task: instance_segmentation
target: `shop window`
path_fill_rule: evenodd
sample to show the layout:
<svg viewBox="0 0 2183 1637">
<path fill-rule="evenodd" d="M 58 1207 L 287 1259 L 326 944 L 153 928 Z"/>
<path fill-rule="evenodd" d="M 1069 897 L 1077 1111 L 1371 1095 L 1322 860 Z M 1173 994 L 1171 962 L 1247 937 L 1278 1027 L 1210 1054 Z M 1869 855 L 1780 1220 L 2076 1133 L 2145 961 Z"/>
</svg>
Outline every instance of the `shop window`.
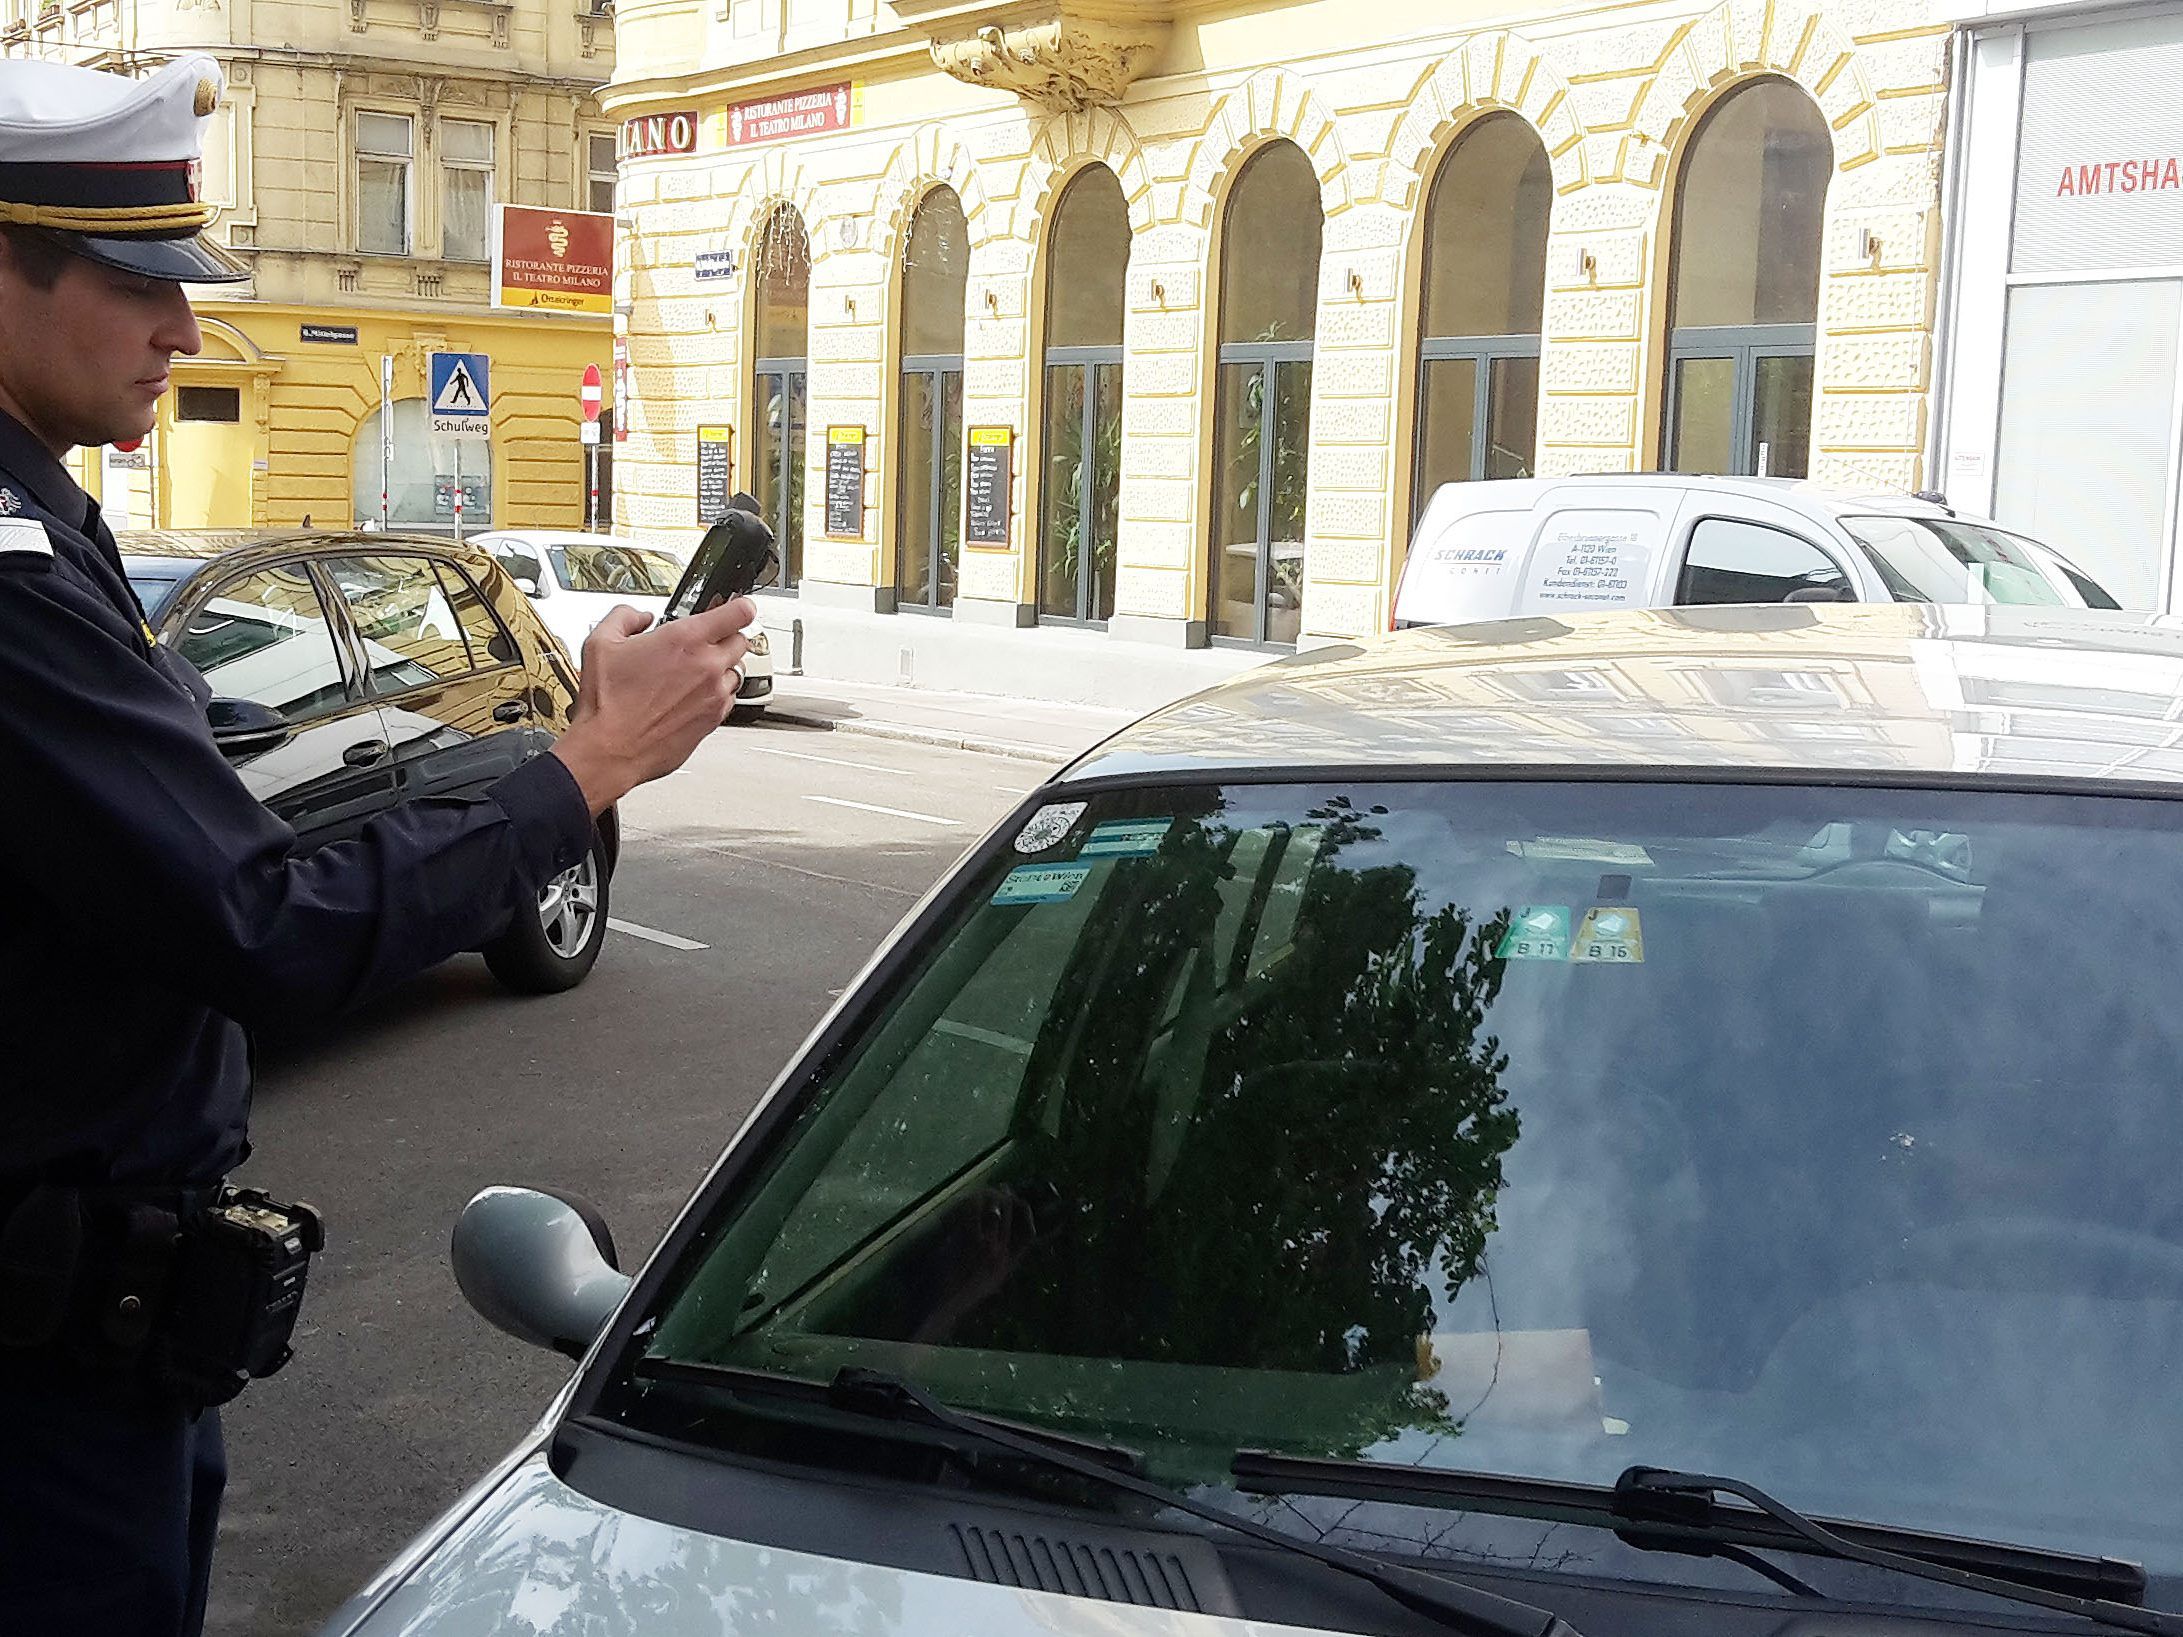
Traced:
<svg viewBox="0 0 2183 1637">
<path fill-rule="evenodd" d="M 1799 477 L 1808 473 L 1823 205 L 1834 158 L 1825 122 L 1805 91 L 1785 81 L 1763 78 L 1729 95 L 1704 118 L 1693 135 L 1678 181 L 1673 229 L 1662 465 L 1666 470 Z"/>
<path fill-rule="evenodd" d="M 800 582 L 803 565 L 804 445 L 807 421 L 808 383 L 807 331 L 811 257 L 804 224 L 795 209 L 784 205 L 771 212 L 761 233 L 753 257 L 757 293 L 751 470 L 755 493 L 780 545 L 783 587 Z"/>
<path fill-rule="evenodd" d="M 1413 510 L 1420 515 L 1436 488 L 1447 482 L 1531 476 L 1536 436 L 1540 342 L 1552 184 L 1550 164 L 1540 138 L 1520 116 L 1490 115 L 1464 135 L 1445 158 L 1434 181 L 1426 212 Z"/>
<path fill-rule="evenodd" d="M 964 318 L 969 252 L 967 222 L 955 191 L 941 185 L 926 195 L 917 208 L 906 242 L 902 275 L 902 338 L 898 505 L 895 563 L 896 607 L 940 611 L 953 607 L 960 558 Z"/>
<path fill-rule="evenodd" d="M 489 123 L 465 120 L 442 120 L 440 127 L 441 159 L 443 175 L 442 212 L 443 259 L 481 262 L 488 258 L 495 189 L 495 128 Z"/>
<path fill-rule="evenodd" d="M 181 386 L 176 389 L 175 416 L 180 421 L 234 424 L 240 421 L 240 392 L 238 388 L 211 386 Z"/>
<path fill-rule="evenodd" d="M 365 253 L 405 256 L 411 252 L 411 174 L 413 150 L 413 122 L 408 116 L 360 111 L 356 117 L 358 249 Z"/>
<path fill-rule="evenodd" d="M 1292 645 L 1300 635 L 1313 345 L 1323 217 L 1318 181 L 1307 156 L 1292 143 L 1277 140 L 1248 161 L 1230 193 L 1222 230 L 1216 441 L 1208 566 L 1208 620 L 1215 640 Z"/>
<path fill-rule="evenodd" d="M 458 457 L 463 501 L 463 523 L 466 531 L 488 528 L 492 520 L 491 444 L 486 435 L 433 437 L 424 399 L 399 399 L 392 407 L 393 457 L 387 493 L 389 527 L 452 532 Z M 380 516 L 382 477 L 380 412 L 375 409 L 362 419 L 351 451 L 352 505 L 355 522 L 376 524 Z"/>
<path fill-rule="evenodd" d="M 1038 595 L 1041 618 L 1098 624 L 1112 617 L 1115 592 L 1120 467 L 1125 279 L 1132 237 L 1124 191 L 1111 169 L 1095 164 L 1076 177 L 1061 196 L 1047 250 L 1046 332 L 1044 358 L 1044 461 Z"/>
</svg>

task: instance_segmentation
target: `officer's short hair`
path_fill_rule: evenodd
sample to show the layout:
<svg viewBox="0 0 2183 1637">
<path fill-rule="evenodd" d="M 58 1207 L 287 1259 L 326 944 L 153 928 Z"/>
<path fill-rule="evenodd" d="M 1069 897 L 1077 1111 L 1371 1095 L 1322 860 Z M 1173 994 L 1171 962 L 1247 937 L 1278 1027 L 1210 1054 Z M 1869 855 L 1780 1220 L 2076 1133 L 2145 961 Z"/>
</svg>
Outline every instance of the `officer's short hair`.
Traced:
<svg viewBox="0 0 2183 1637">
<path fill-rule="evenodd" d="M 0 242 L 4 242 L 10 259 L 21 277 L 36 291 L 51 291 L 59 281 L 70 253 L 39 230 L 14 224 L 0 223 Z"/>
</svg>

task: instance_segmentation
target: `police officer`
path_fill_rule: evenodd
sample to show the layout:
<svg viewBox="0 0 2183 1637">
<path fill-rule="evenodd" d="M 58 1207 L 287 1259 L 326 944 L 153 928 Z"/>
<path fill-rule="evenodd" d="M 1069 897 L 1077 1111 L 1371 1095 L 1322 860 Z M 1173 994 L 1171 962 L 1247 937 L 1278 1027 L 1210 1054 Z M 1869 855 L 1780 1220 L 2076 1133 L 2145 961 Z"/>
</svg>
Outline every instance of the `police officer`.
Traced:
<svg viewBox="0 0 2183 1637">
<path fill-rule="evenodd" d="M 176 354 L 196 354 L 200 336 L 181 283 L 234 280 L 238 267 L 198 235 L 210 212 L 194 196 L 193 165 L 222 84 L 211 59 L 190 56 L 142 80 L 44 63 L 0 61 L 0 1520 L 0 1631 L 170 1637 L 200 1629 L 224 1464 L 214 1376 L 182 1370 L 183 1337 L 216 1328 L 220 1314 L 192 1309 L 229 1241 L 205 1226 L 235 1209 L 221 1181 L 246 1155 L 250 1025 L 331 1015 L 495 935 L 588 850 L 596 816 L 631 788 L 679 767 L 731 703 L 752 609 L 745 600 L 648 632 L 644 615 L 618 609 L 586 644 L 576 716 L 560 742 L 475 800 L 418 802 L 380 817 L 353 840 L 295 857 L 292 833 L 249 795 L 208 734 L 204 679 L 153 640 L 98 507 L 63 470 L 65 451 L 144 436 Z"/>
</svg>

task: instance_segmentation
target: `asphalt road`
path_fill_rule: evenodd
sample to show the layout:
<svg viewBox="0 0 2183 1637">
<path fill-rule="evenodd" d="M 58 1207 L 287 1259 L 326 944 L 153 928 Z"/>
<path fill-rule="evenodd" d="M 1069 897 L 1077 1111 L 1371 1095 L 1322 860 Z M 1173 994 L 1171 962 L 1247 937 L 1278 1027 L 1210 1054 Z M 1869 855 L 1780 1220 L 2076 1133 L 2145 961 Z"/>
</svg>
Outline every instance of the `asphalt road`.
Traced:
<svg viewBox="0 0 2183 1637">
<path fill-rule="evenodd" d="M 649 1251 L 748 1109 L 883 937 L 939 874 L 1044 775 L 1029 763 L 919 745 L 764 725 L 717 732 L 685 771 L 624 803 L 624 853 L 612 889 L 611 916 L 676 943 L 616 930 L 586 984 L 564 996 L 521 1000 L 499 990 L 475 956 L 451 962 L 318 1039 L 264 1043 L 246 1182 L 314 1203 L 330 1223 L 289 1368 L 248 1391 L 226 1414 L 231 1471 L 207 1629 L 221 1637 L 306 1634 L 481 1473 L 536 1419 L 569 1372 L 566 1362 L 503 1337 L 469 1312 L 447 1269 L 448 1233 L 464 1201 L 488 1182 L 542 1182 L 583 1193 L 606 1212 L 627 1268 Z"/>
</svg>

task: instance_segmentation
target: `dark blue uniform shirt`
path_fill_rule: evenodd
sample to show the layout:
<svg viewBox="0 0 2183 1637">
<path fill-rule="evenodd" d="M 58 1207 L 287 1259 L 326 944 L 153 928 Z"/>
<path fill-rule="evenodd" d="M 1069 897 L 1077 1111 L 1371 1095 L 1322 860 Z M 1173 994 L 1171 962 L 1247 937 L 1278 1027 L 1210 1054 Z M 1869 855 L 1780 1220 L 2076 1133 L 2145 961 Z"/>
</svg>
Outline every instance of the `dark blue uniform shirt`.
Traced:
<svg viewBox="0 0 2183 1637">
<path fill-rule="evenodd" d="M 479 799 L 418 801 L 376 818 L 356 838 L 299 855 L 293 832 L 253 798 L 216 748 L 203 715 L 210 688 L 188 662 L 154 643 L 97 506 L 19 423 L 0 411 L 0 1024 L 0 1187 L 36 1180 L 197 1185 L 215 1180 L 242 1159 L 251 1074 L 247 1029 L 264 1021 L 309 1022 L 370 998 L 452 954 L 484 944 L 588 849 L 593 823 L 574 780 L 555 756 L 539 755 Z"/>
</svg>

